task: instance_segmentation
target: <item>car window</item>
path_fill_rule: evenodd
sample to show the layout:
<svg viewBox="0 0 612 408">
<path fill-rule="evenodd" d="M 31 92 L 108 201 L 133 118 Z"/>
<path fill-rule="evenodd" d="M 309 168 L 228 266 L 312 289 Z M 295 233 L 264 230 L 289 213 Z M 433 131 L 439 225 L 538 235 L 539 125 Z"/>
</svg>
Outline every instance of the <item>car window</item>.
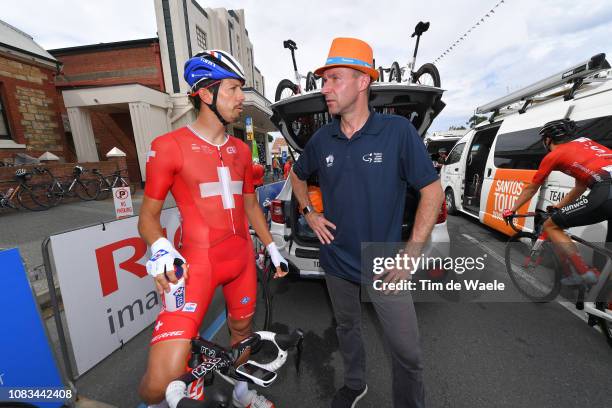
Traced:
<svg viewBox="0 0 612 408">
<path fill-rule="evenodd" d="M 543 146 L 539 134 L 539 127 L 499 135 L 495 148 L 494 165 L 499 168 L 524 169 L 535 170 L 539 167 L 541 161 L 547 152 Z M 587 137 L 604 145 L 609 148 L 612 148 L 612 116 L 605 116 L 579 121 L 577 121 L 577 135 L 581 137 Z"/>
<path fill-rule="evenodd" d="M 532 128 L 498 135 L 497 143 L 495 147 L 494 164 L 497 168 L 520 169 L 526 169 L 533 170 L 537 169 L 542 159 L 547 152 L 541 142 L 540 136 L 538 134 L 540 128 Z"/>
<path fill-rule="evenodd" d="M 463 151 L 465 147 L 466 143 L 465 142 L 463 143 L 457 144 L 450 153 L 446 161 L 445 160 L 445 165 L 453 164 L 459 161 L 461 157 Z"/>
<path fill-rule="evenodd" d="M 578 134 L 580 136 L 589 138 L 609 148 L 612 148 L 612 116 L 606 116 L 580 121 L 577 122 Z"/>
</svg>

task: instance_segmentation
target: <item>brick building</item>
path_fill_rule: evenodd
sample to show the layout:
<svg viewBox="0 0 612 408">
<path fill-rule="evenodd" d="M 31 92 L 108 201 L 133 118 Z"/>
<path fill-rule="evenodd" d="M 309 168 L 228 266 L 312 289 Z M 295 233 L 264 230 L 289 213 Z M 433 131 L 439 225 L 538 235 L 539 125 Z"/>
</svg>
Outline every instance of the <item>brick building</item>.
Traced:
<svg viewBox="0 0 612 408">
<path fill-rule="evenodd" d="M 62 72 L 56 78 L 57 89 L 70 101 L 80 89 L 91 94 L 95 88 L 100 88 L 101 95 L 108 95 L 109 90 L 115 89 L 120 92 L 130 88 L 142 90 L 143 86 L 159 95 L 165 92 L 161 63 L 158 38 L 89 45 L 50 50 L 48 51 L 63 64 Z M 106 153 L 114 147 L 117 147 L 127 154 L 126 159 L 130 180 L 141 181 L 141 173 L 129 102 L 105 104 L 100 102 L 100 98 L 93 98 L 98 100 L 97 106 L 88 106 L 85 113 L 89 115 L 98 158 L 104 159 Z M 68 110 L 64 108 L 63 113 L 68 117 Z"/>
<path fill-rule="evenodd" d="M 0 163 L 12 163 L 16 153 L 25 153 L 36 158 L 48 150 L 68 162 L 74 159 L 74 154 L 66 140 L 61 114 L 61 101 L 54 84 L 54 78 L 61 64 L 55 58 L 36 43 L 31 36 L 0 20 Z"/>
<path fill-rule="evenodd" d="M 197 116 L 187 98 L 187 86 L 182 79 L 183 62 L 204 48 L 229 50 L 240 60 L 246 72 L 244 111 L 239 121 L 227 127 L 229 132 L 242 139 L 247 139 L 245 122 L 249 117 L 254 127 L 254 137 L 265 157 L 269 157 L 266 133 L 275 129 L 269 119 L 271 114 L 270 103 L 264 96 L 264 78 L 255 65 L 253 46 L 249 38 L 243 10 L 234 10 L 202 8 L 196 0 L 154 0 L 159 38 L 90 45 L 45 51 L 26 34 L 8 25 L 0 25 L 0 64 L 0 95 L 2 120 L 0 124 L 0 159 L 23 150 L 38 156 L 48 150 L 65 160 L 91 163 L 106 159 L 105 154 L 115 146 L 125 152 L 130 179 L 134 181 L 144 181 L 147 154 L 151 141 L 156 137 L 193 121 Z M 8 37 L 12 43 L 1 44 Z"/>
</svg>

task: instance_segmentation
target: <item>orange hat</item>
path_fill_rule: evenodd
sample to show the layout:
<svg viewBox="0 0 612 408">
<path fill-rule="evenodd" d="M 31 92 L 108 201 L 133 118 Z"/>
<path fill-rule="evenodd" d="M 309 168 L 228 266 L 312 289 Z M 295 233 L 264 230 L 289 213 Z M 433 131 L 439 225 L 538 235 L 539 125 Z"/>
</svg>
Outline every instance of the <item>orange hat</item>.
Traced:
<svg viewBox="0 0 612 408">
<path fill-rule="evenodd" d="M 373 81 L 377 80 L 379 75 L 378 71 L 373 68 L 373 52 L 371 47 L 365 42 L 361 40 L 353 38 L 335 38 L 332 43 L 325 66 L 318 68 L 313 72 L 320 77 L 326 69 L 337 67 L 346 67 L 358 70 L 367 74 L 371 77 Z"/>
</svg>

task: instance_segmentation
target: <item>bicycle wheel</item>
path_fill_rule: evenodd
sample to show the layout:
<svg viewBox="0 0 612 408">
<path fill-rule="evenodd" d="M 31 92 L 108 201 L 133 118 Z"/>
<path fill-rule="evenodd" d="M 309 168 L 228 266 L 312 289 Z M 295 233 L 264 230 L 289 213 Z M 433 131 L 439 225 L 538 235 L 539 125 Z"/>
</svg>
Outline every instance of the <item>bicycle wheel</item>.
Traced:
<svg viewBox="0 0 612 408">
<path fill-rule="evenodd" d="M 401 70 L 399 65 L 398 62 L 394 61 L 391 66 L 390 72 L 389 75 L 389 82 L 401 82 Z"/>
<path fill-rule="evenodd" d="M 297 94 L 299 90 L 297 85 L 291 81 L 287 79 L 282 79 L 279 83 L 276 90 L 275 97 L 275 102 Z"/>
<path fill-rule="evenodd" d="M 19 203 L 22 207 L 31 211 L 42 211 L 48 209 L 50 205 L 47 198 L 47 190 L 44 185 L 40 185 L 24 186 L 22 186 L 17 194 L 17 198 Z"/>
<path fill-rule="evenodd" d="M 605 311 L 612 319 L 612 282 L 609 282 L 602 292 L 603 296 L 596 302 L 596 308 L 602 311 Z M 607 320 L 603 318 L 599 318 L 599 323 L 601 330 L 605 337 L 610 347 L 612 347 L 612 321 Z"/>
<path fill-rule="evenodd" d="M 77 196 L 82 200 L 87 201 L 95 200 L 100 191 L 100 185 L 96 180 L 88 179 L 86 180 L 81 180 L 77 181 L 77 185 L 75 187 L 75 191 Z"/>
<path fill-rule="evenodd" d="M 56 188 L 54 184 L 48 184 L 50 185 L 45 185 L 46 195 L 46 197 L 50 207 L 54 207 L 58 205 L 63 197 L 60 191 Z"/>
<path fill-rule="evenodd" d="M 98 189 L 99 191 L 97 197 L 95 199 L 100 201 L 105 200 L 110 196 L 111 190 L 111 184 L 107 181 L 105 177 L 100 177 L 98 181 Z"/>
<path fill-rule="evenodd" d="M 412 82 L 417 84 L 429 86 L 440 87 L 441 85 L 441 81 L 439 72 L 437 68 L 434 64 L 429 63 L 425 63 L 413 74 Z"/>
<path fill-rule="evenodd" d="M 533 243 L 538 239 L 533 233 L 519 232 L 509 239 L 505 251 L 505 263 L 507 272 L 518 291 L 527 298 L 535 302 L 549 302 L 559 294 L 561 286 L 561 270 L 559 261 L 548 243 L 544 243 L 539 250 L 532 254 Z"/>
<path fill-rule="evenodd" d="M 306 86 L 305 90 L 308 91 L 316 90 L 317 88 L 316 78 L 313 72 L 308 72 L 306 78 Z"/>
</svg>

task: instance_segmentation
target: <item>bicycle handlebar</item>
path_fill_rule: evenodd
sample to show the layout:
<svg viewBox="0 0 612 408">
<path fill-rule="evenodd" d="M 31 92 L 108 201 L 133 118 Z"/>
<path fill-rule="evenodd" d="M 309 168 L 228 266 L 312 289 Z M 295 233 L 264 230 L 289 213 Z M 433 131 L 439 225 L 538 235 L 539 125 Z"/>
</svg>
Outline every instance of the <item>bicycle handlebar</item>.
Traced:
<svg viewBox="0 0 612 408">
<path fill-rule="evenodd" d="M 522 230 L 517 228 L 514 223 L 514 219 L 517 218 L 540 217 L 543 219 L 537 221 L 542 223 L 554 213 L 554 212 L 537 209 L 533 212 L 530 212 L 522 214 L 513 214 L 508 217 L 504 218 L 505 223 L 517 232 L 521 232 Z"/>
</svg>

